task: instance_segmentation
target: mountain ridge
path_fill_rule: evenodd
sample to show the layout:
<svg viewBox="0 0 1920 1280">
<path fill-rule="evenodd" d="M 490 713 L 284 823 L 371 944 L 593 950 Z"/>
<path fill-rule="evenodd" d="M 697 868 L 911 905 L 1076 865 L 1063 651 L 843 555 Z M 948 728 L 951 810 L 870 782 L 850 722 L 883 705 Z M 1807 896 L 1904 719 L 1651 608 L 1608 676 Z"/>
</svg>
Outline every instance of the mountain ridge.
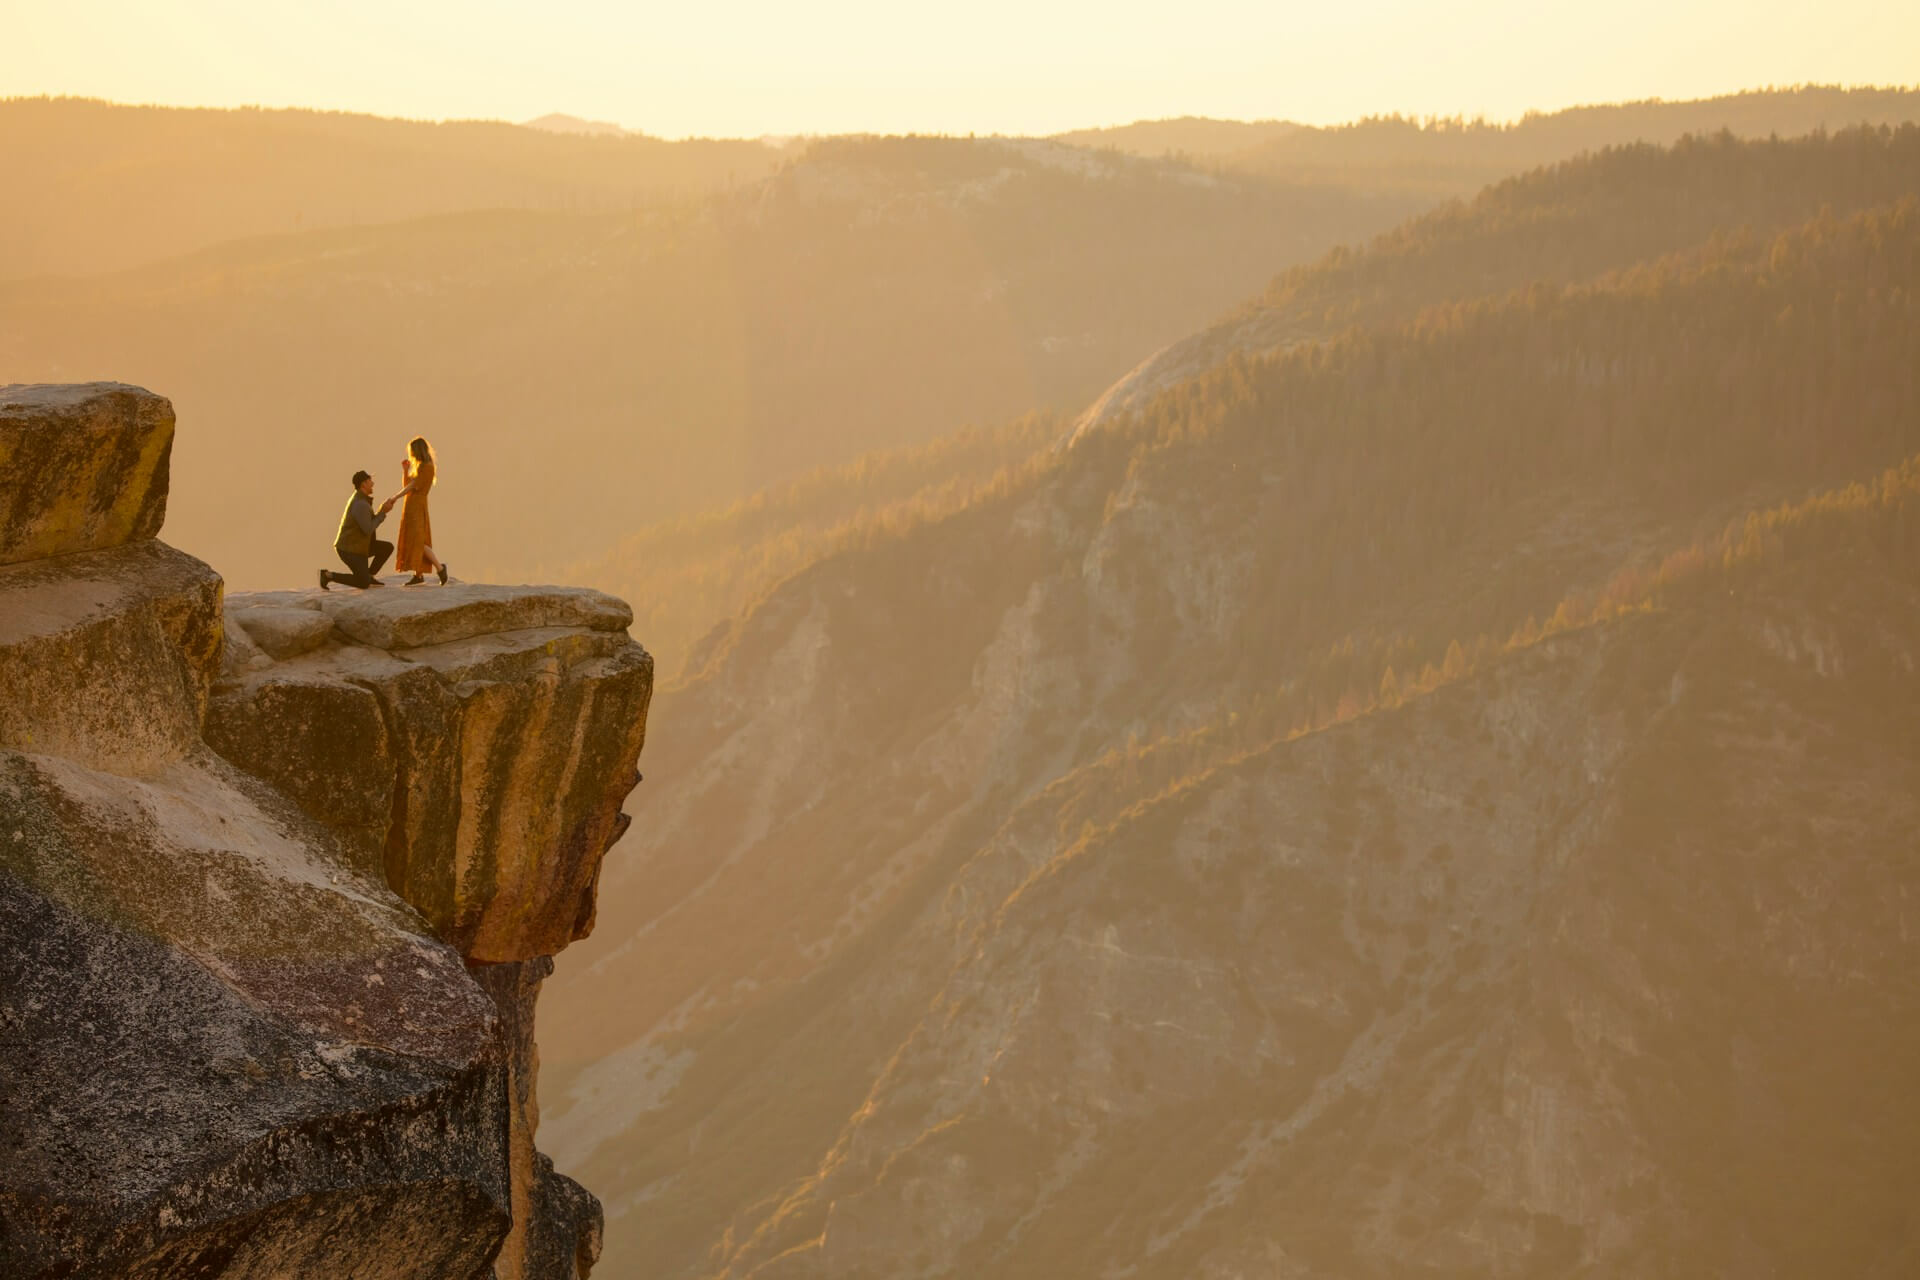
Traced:
<svg viewBox="0 0 1920 1280">
<path fill-rule="evenodd" d="M 1121 1181 L 1167 1148 L 1184 1112 L 1148 1085 L 1136 1101 L 1162 1126 L 1108 1131 L 1074 1119 L 1028 1124 L 1049 1071 L 1079 1081 L 1058 1053 L 1101 1055 L 1136 1033 L 1090 1020 L 1092 984 L 1053 927 L 1030 931 L 1013 975 L 972 987 L 1001 1030 L 942 1013 L 927 1025 L 959 1037 L 885 1088 L 912 1119 L 871 1127 L 876 1188 L 811 1181 L 858 1132 L 865 1101 L 967 949 L 951 913 L 1000 899 L 961 874 L 1005 830 L 1040 860 L 1180 779 L 1314 724 L 1346 725 L 1371 701 L 1403 699 L 1458 662 L 1470 673 L 1517 633 L 1581 647 L 1566 620 L 1686 566 L 1738 514 L 1867 474 L 1919 445 L 1910 285 L 1917 209 L 1911 200 L 1812 221 L 1770 239 L 1718 237 L 1602 279 L 1470 297 L 1391 325 L 1216 368 L 956 510 L 817 562 L 768 592 L 661 701 L 678 732 L 655 765 L 674 793 L 607 874 L 603 902 L 621 940 L 587 948 L 580 986 L 556 985 L 553 1132 L 609 1196 L 611 1258 L 638 1248 L 670 1274 L 807 1274 L 1045 1272 L 1070 1256 L 1139 1260 L 1138 1241 L 1115 1252 L 1068 1227 L 1096 1211 L 1131 1241 Z M 1010 1115 L 935 1062 L 968 1062 L 1005 1034 L 1032 1056 L 1026 1111 Z M 1030 1172 L 1103 1169 L 1076 1208 L 1007 1254 L 981 1253 L 1036 1202 Z M 1092 894 L 1082 941 L 1100 938 L 1101 901 L 1152 914 L 1150 887 L 1167 883 L 1149 840 L 1132 875 Z M 1226 822 L 1220 839 L 1253 869 L 1293 856 L 1272 812 L 1260 823 Z M 621 1024 L 565 1012 L 639 971 L 649 979 Z M 1008 999 L 1036 974 L 1084 975 L 1041 980 L 1048 1017 L 1021 1022 Z M 702 1151 L 764 1141 L 762 1173 L 722 1168 Z M 1501 1267 L 1563 1256 L 1506 1234 Z M 1178 1022 L 1176 994 L 1140 973 L 1141 1001 Z M 1513 760 L 1543 712 L 1507 712 Z M 1418 1234 L 1385 1275 L 1438 1259 Z M 915 1157 L 913 1138 L 959 1113 L 970 1117 Z M 1145 1082 L 1185 1079 L 1173 1058 L 1136 1068 Z M 1314 1254 L 1312 1269 L 1362 1274 L 1361 1264 Z M 1261 935 L 1280 947 L 1295 924 L 1282 912 Z M 1335 828 L 1368 811 L 1347 799 L 1331 813 Z M 1085 1141 L 1105 1155 L 1093 1166 L 1067 1158 Z M 916 1263 L 910 1241 L 953 1240 Z M 1357 1200 L 1320 1215 L 1356 1222 Z M 1193 1274 L 1170 1259 L 1143 1274 Z M 1447 821 L 1478 821 L 1479 800 Z"/>
</svg>

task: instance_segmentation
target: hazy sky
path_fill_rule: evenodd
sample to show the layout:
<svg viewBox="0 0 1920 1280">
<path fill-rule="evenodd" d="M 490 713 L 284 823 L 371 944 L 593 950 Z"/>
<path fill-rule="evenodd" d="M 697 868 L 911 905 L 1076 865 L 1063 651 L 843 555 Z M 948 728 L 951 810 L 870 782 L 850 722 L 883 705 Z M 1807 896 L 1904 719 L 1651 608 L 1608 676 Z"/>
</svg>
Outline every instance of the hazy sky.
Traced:
<svg viewBox="0 0 1920 1280">
<path fill-rule="evenodd" d="M 982 0 L 943 8 L 892 0 L 686 0 L 674 5 L 590 0 L 0 0 L 0 96 L 67 94 L 166 104 L 308 106 L 423 118 L 529 118 L 557 110 L 666 136 L 861 131 L 1040 132 L 1182 114 L 1334 122 L 1382 112 L 1513 117 L 1528 109 L 1656 96 L 1686 98 L 1786 83 L 1912 84 L 1920 80 L 1920 0 L 1609 0 L 1567 5 L 1549 0 L 1335 0 L 1320 2 Z"/>
</svg>

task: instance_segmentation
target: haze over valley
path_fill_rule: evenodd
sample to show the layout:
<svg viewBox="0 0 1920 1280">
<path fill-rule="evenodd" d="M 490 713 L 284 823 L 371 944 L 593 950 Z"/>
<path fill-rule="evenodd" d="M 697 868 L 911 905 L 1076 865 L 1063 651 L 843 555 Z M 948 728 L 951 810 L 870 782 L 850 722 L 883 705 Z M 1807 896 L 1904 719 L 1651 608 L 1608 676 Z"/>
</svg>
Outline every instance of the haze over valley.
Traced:
<svg viewBox="0 0 1920 1280">
<path fill-rule="evenodd" d="M 415 433 L 459 442 L 439 499 L 463 529 L 461 569 L 479 577 L 551 576 L 599 561 L 625 536 L 738 501 L 814 469 L 1043 411 L 1076 413 L 1137 362 L 1255 296 L 1278 272 L 1383 231 L 1444 198 L 1469 196 L 1490 177 L 1595 146 L 1732 127 L 1753 135 L 1914 118 L 1916 94 L 1813 90 L 1538 118 L 1506 131 L 1394 125 L 1298 131 L 1250 148 L 1243 167 L 1024 139 L 856 138 L 818 140 L 785 157 L 760 143 L 569 137 L 508 125 L 431 125 L 312 113 L 175 111 L 70 101 L 0 102 L 0 159 L 23 165 L 51 155 L 58 168 L 2 214 L 27 230 L 0 239 L 0 361 L 21 381 L 114 377 L 161 387 L 202 426 L 184 437 L 170 536 L 218 562 L 235 586 L 273 586 L 309 572 L 350 460 L 398 489 L 393 440 Z M 661 656 L 677 670 L 685 644 L 741 602 L 674 620 Z M 93 243 L 116 247 L 81 270 Z"/>
<path fill-rule="evenodd" d="M 0 1175 L 0 1273 L 306 1276 L 332 1250 L 378 1280 L 439 1273 L 507 1280 L 920 1280 L 1913 1275 L 1920 1261 L 1920 88 L 1802 87 L 1534 112 L 1508 123 L 1380 115 L 1336 125 L 1182 115 L 1038 136 L 871 134 L 664 141 L 587 113 L 431 123 L 344 112 L 156 107 L 49 97 L 0 99 L 0 298 L 0 669 L 24 691 L 0 716 L 0 840 L 0 914 L 35 922 L 0 962 L 2 1105 L 50 1120 L 0 1124 L 30 1175 Z M 410 437 L 437 449 L 433 528 L 452 583 L 316 589 L 356 467 L 391 494 Z M 124 1116 L 153 1117 L 130 1165 L 155 1185 L 68 1173 L 62 1063 L 106 1060 L 77 1114 L 102 1152 Z M 41 943 L 56 927 L 170 950 L 166 1001 L 84 944 Z"/>
</svg>

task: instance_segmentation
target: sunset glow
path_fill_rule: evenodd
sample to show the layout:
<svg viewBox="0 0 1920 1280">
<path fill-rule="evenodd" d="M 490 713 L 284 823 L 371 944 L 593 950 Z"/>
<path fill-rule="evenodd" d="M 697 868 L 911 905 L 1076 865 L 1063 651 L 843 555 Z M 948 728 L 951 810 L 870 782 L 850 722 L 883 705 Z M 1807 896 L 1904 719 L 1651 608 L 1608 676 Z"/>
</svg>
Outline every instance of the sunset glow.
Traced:
<svg viewBox="0 0 1920 1280">
<path fill-rule="evenodd" d="M 1498 0 L 1440 6 L 1397 0 L 1318 6 L 1207 0 L 1176 7 L 1143 2 L 1046 4 L 993 0 L 944 12 L 869 0 L 676 6 L 567 0 L 549 5 L 351 0 L 320 7 L 281 0 L 199 0 L 163 5 L 131 0 L 16 0 L 9 8 L 0 95 L 80 95 L 151 104 L 302 106 L 419 118 L 527 119 L 559 111 L 665 137 L 880 131 L 1042 133 L 1139 119 L 1191 114 L 1328 123 L 1388 112 L 1505 118 L 1587 102 L 1699 97 L 1768 84 L 1905 84 L 1920 76 L 1920 6 L 1888 0 L 1838 0 L 1831 4 L 1629 1 L 1593 9 Z"/>
</svg>

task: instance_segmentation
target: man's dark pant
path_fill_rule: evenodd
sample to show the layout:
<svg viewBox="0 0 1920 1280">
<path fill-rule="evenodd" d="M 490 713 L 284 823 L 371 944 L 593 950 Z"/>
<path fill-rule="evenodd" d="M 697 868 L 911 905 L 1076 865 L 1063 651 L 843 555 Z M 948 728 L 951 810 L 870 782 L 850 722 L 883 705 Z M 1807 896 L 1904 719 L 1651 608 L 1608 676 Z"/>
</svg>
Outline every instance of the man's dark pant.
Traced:
<svg viewBox="0 0 1920 1280">
<path fill-rule="evenodd" d="M 371 543 L 372 557 L 352 553 L 336 548 L 338 557 L 353 571 L 350 575 L 333 574 L 331 579 L 335 584 L 347 585 L 363 589 L 374 585 L 375 579 L 394 551 L 394 545 L 389 542 L 376 540 Z"/>
</svg>

